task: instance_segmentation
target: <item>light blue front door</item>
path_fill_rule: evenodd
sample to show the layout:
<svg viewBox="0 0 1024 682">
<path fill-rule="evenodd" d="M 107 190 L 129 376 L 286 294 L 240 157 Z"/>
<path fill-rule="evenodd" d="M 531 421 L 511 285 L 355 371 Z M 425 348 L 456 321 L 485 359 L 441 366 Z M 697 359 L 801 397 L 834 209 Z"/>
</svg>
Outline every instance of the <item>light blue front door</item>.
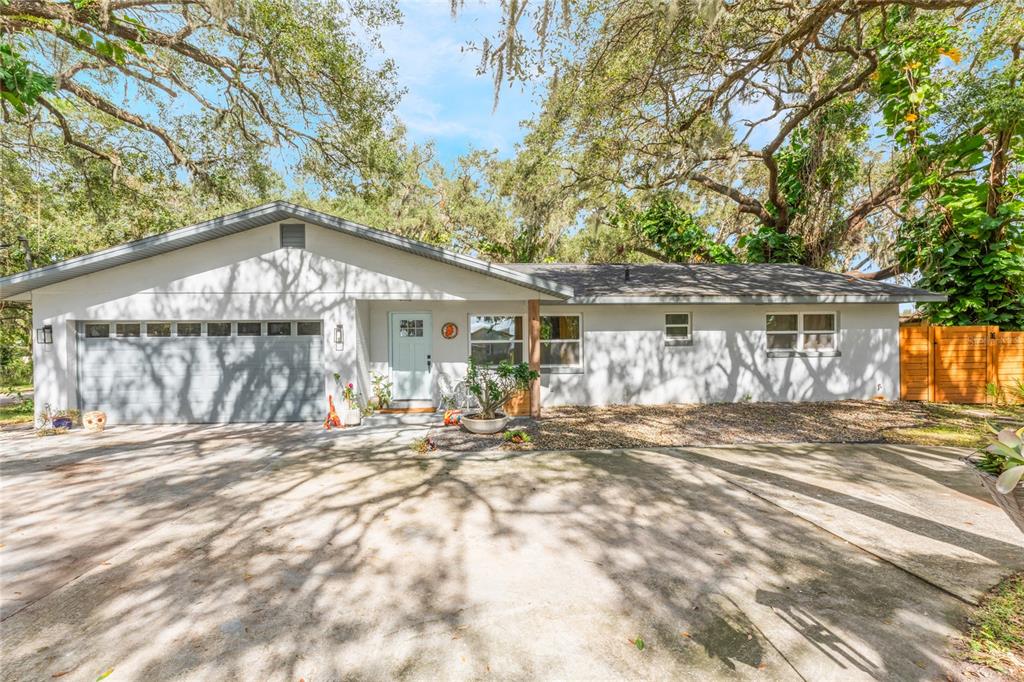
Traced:
<svg viewBox="0 0 1024 682">
<path fill-rule="evenodd" d="M 394 388 L 394 399 L 401 400 L 431 399 L 431 389 L 432 318 L 429 313 L 404 313 L 392 312 L 391 317 L 391 360 Z"/>
</svg>

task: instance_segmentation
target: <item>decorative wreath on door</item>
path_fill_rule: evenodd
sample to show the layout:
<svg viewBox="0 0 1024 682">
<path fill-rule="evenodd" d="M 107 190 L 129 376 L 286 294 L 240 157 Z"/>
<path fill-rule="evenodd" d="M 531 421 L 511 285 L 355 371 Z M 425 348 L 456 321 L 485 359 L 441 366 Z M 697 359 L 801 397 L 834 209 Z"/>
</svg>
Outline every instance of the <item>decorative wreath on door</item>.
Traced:
<svg viewBox="0 0 1024 682">
<path fill-rule="evenodd" d="M 458 327 L 455 323 L 449 322 L 443 325 L 441 330 L 443 338 L 448 339 L 452 339 L 456 337 L 458 333 Z"/>
</svg>

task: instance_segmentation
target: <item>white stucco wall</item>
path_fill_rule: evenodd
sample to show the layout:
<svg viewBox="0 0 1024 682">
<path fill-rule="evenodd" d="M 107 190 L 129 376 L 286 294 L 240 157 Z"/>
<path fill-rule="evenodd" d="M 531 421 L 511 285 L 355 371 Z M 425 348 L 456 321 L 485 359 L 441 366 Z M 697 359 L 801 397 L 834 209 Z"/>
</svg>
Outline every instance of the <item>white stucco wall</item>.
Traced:
<svg viewBox="0 0 1024 682">
<path fill-rule="evenodd" d="M 542 405 L 738 401 L 748 396 L 755 401 L 782 400 L 792 401 L 854 398 L 865 399 L 880 395 L 890 399 L 898 398 L 898 305 L 890 304 L 812 306 L 708 305 L 604 305 L 566 306 L 541 304 L 541 314 L 582 313 L 584 333 L 584 372 L 580 374 L 545 374 L 542 378 Z M 838 312 L 838 357 L 768 357 L 764 330 L 766 312 Z M 692 315 L 693 345 L 664 346 L 663 320 L 666 312 L 688 312 Z"/>
<path fill-rule="evenodd" d="M 54 344 L 34 344 L 36 410 L 49 403 L 53 409 L 78 408 L 76 371 L 77 343 L 74 324 L 76 320 L 198 320 L 271 320 L 322 319 L 324 324 L 325 392 L 334 392 L 333 372 L 357 379 L 364 394 L 369 392 L 366 354 L 360 364 L 360 350 L 370 347 L 365 327 L 369 320 L 369 299 L 433 301 L 473 298 L 524 300 L 538 293 L 493 278 L 312 225 L 306 225 L 306 249 L 280 249 L 279 225 L 275 223 L 45 287 L 32 292 L 33 326 L 53 325 Z M 345 347 L 337 347 L 332 340 L 335 324 L 345 328 Z"/>
<path fill-rule="evenodd" d="M 786 401 L 887 398 L 898 398 L 898 308 L 897 304 L 764 306 L 756 305 L 559 305 L 542 303 L 541 314 L 581 313 L 584 333 L 584 365 L 582 373 L 542 374 L 542 405 L 552 405 L 738 401 L 748 396 L 755 401 Z M 469 315 L 526 314 L 526 301 L 420 302 L 390 303 L 370 302 L 370 365 L 373 371 L 386 372 L 389 366 L 388 315 L 395 310 L 432 313 L 435 400 L 444 375 L 453 382 L 464 376 L 469 349 L 468 324 Z M 839 355 L 826 357 L 767 357 L 764 315 L 769 312 L 837 312 L 839 329 L 838 340 Z M 690 312 L 693 325 L 693 344 L 686 346 L 665 346 L 663 324 L 667 312 Z M 442 339 L 441 325 L 454 321 L 461 331 L 455 340 Z"/>
<path fill-rule="evenodd" d="M 75 320 L 324 320 L 324 392 L 335 391 L 333 372 L 356 381 L 364 395 L 370 395 L 369 372 L 389 372 L 389 312 L 400 311 L 432 313 L 435 400 L 441 387 L 464 376 L 469 347 L 469 315 L 526 314 L 527 300 L 538 297 L 536 291 L 308 224 L 305 249 L 280 249 L 277 223 L 46 287 L 32 292 L 34 327 L 53 325 L 54 344 L 34 346 L 37 409 L 48 403 L 54 408 L 77 407 Z M 797 306 L 616 304 L 571 306 L 542 301 L 541 314 L 582 313 L 584 336 L 584 372 L 542 375 L 543 405 L 680 402 L 754 400 L 818 400 L 848 398 L 898 397 L 898 305 L 892 304 Z M 764 323 L 765 312 L 838 311 L 839 356 L 768 358 L 765 348 Z M 693 345 L 665 347 L 663 333 L 664 313 L 675 311 L 690 312 L 693 326 Z M 455 340 L 441 338 L 443 323 L 455 322 L 461 331 Z M 337 324 L 345 328 L 345 344 L 335 345 L 332 332 Z"/>
<path fill-rule="evenodd" d="M 388 302 L 374 301 L 369 303 L 369 323 L 370 337 L 369 358 L 371 371 L 388 374 L 390 367 L 390 351 L 389 320 L 391 312 L 405 312 L 430 313 L 432 318 L 432 360 L 433 364 L 432 391 L 435 402 L 439 401 L 442 388 L 453 384 L 465 376 L 469 351 L 469 315 L 521 315 L 525 318 L 527 314 L 527 303 L 524 299 L 519 301 L 500 301 L 496 300 L 459 302 L 439 301 Z M 460 329 L 455 339 L 444 339 L 441 330 L 446 322 L 454 322 Z"/>
</svg>

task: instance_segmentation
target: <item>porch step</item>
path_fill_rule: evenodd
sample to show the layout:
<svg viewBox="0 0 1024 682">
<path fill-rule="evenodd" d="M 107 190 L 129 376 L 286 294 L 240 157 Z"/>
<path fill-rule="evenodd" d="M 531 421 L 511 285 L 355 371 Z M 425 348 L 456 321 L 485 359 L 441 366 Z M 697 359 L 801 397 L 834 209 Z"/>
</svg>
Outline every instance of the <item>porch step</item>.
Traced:
<svg viewBox="0 0 1024 682">
<path fill-rule="evenodd" d="M 436 412 L 435 407 L 426 406 L 422 407 L 387 408 L 378 410 L 377 414 L 423 414 Z"/>
<path fill-rule="evenodd" d="M 437 413 L 432 410 L 428 413 L 422 412 L 412 412 L 386 413 L 378 412 L 371 416 L 362 418 L 362 425 L 374 427 L 381 426 L 405 426 L 428 425 L 435 424 L 440 425 L 443 421 L 443 415 Z"/>
</svg>

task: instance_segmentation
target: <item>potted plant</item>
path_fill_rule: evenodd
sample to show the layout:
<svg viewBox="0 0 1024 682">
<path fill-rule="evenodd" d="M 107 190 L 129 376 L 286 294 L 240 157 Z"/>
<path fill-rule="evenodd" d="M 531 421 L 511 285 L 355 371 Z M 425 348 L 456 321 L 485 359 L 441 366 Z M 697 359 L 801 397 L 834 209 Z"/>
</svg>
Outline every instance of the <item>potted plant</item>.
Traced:
<svg viewBox="0 0 1024 682">
<path fill-rule="evenodd" d="M 355 390 L 353 382 L 347 382 L 342 386 L 339 373 L 334 373 L 334 377 L 338 385 L 342 387 L 341 396 L 345 403 L 345 408 L 339 411 L 339 417 L 343 426 L 356 426 L 361 423 L 362 411 L 360 406 L 361 396 Z"/>
<path fill-rule="evenodd" d="M 341 415 L 342 423 L 346 426 L 357 426 L 361 423 L 362 411 L 360 407 L 360 395 L 355 391 L 353 382 L 347 382 L 343 390 L 342 396 L 346 403 L 346 409 L 342 411 Z"/>
<path fill-rule="evenodd" d="M 371 375 L 371 382 L 373 391 L 374 401 L 377 409 L 386 409 L 390 403 L 392 398 L 393 383 L 386 375 L 374 372 Z"/>
<path fill-rule="evenodd" d="M 992 430 L 996 435 L 996 439 L 975 457 L 969 459 L 987 489 L 998 506 L 1002 508 L 1022 532 L 1024 532 L 1024 486 L 1021 481 L 1024 476 L 1024 427 L 1015 430 L 1007 428 L 1000 431 Z"/>
<path fill-rule="evenodd" d="M 481 434 L 491 434 L 500 432 L 506 427 L 509 418 L 499 411 L 516 393 L 529 389 L 531 382 L 539 378 L 539 372 L 530 369 L 526 363 L 515 364 L 504 361 L 493 368 L 480 367 L 470 357 L 466 380 L 466 387 L 476 398 L 480 406 L 478 413 L 463 416 L 461 422 L 469 432 Z"/>
</svg>

